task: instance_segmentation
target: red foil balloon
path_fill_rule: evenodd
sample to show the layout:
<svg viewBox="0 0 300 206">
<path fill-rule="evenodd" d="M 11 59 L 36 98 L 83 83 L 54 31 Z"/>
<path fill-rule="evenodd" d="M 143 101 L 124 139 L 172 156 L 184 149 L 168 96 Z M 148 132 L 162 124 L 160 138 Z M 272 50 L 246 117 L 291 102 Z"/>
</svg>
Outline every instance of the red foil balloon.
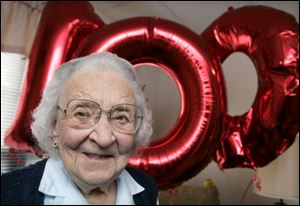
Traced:
<svg viewBox="0 0 300 206">
<path fill-rule="evenodd" d="M 94 52 L 109 51 L 114 53 L 128 60 L 136 66 L 142 64 L 148 63 L 156 65 L 163 69 L 171 75 L 177 84 L 181 98 L 181 109 L 179 118 L 174 129 L 161 139 L 147 147 L 140 148 L 142 155 L 138 157 L 132 157 L 129 162 L 131 166 L 137 167 L 143 169 L 155 179 L 160 189 L 168 189 L 177 186 L 186 180 L 194 176 L 205 167 L 210 162 L 215 151 L 215 147 L 219 142 L 219 138 L 221 134 L 221 129 L 224 113 L 221 109 L 222 99 L 220 96 L 220 69 L 215 67 L 207 53 L 199 40 L 199 36 L 183 26 L 163 19 L 146 17 L 139 17 L 115 22 L 92 34 L 86 41 L 82 48 L 78 50 L 74 56 L 84 56 Z"/>
<path fill-rule="evenodd" d="M 299 130 L 299 72 L 298 68 L 299 54 L 299 41 L 298 24 L 293 16 L 285 12 L 268 7 L 260 6 L 247 6 L 239 9 L 231 9 L 214 21 L 201 35 L 201 39 L 206 42 L 216 61 L 222 63 L 231 54 L 236 51 L 242 52 L 249 56 L 256 68 L 258 76 L 258 90 L 255 99 L 248 112 L 239 116 L 231 116 L 227 115 L 221 139 L 221 143 L 218 147 L 215 158 L 220 168 L 249 167 L 253 168 L 265 166 L 288 148 L 294 141 L 295 137 Z"/>
<path fill-rule="evenodd" d="M 15 120 L 5 135 L 5 143 L 11 148 L 33 152 L 37 149 L 30 129 L 31 113 L 38 103 L 41 97 L 41 94 L 52 75 L 59 65 L 64 62 L 70 60 L 74 50 L 80 46 L 89 35 L 97 29 L 102 27 L 104 24 L 100 18 L 93 12 L 93 8 L 88 2 L 47 2 L 41 17 L 37 32 L 29 58 L 29 64 L 26 70 L 22 89 Z"/>
</svg>

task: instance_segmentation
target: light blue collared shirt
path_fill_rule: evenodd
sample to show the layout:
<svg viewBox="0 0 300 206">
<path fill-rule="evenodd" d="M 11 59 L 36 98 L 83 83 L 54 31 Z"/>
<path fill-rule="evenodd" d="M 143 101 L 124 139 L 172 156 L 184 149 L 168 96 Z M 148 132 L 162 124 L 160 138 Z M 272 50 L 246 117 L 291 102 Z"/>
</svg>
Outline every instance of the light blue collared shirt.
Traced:
<svg viewBox="0 0 300 206">
<path fill-rule="evenodd" d="M 47 161 L 43 175 L 38 190 L 45 195 L 44 202 L 45 205 L 59 205 L 57 204 L 66 205 L 87 205 L 89 204 L 85 198 L 74 183 L 64 167 L 62 162 L 60 158 L 56 157 L 50 157 Z M 145 188 L 138 184 L 129 173 L 124 169 L 117 179 L 117 189 L 115 205 L 134 205 L 133 196 L 134 195 L 143 191 Z"/>
</svg>

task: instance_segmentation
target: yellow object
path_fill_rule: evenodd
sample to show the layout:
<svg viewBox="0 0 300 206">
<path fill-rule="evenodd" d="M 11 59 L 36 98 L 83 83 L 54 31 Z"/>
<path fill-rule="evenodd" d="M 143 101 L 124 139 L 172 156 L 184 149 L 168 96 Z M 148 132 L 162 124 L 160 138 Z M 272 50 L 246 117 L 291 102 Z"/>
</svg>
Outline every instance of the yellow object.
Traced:
<svg viewBox="0 0 300 206">
<path fill-rule="evenodd" d="M 208 189 L 212 189 L 217 187 L 216 186 L 212 180 L 211 179 L 207 179 L 203 181 L 203 187 Z"/>
</svg>

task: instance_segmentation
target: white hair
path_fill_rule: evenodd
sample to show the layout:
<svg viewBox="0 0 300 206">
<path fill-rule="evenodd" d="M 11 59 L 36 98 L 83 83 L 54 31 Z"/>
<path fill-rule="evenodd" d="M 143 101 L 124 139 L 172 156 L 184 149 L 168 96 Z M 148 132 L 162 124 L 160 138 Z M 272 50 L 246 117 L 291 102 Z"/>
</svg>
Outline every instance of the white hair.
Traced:
<svg viewBox="0 0 300 206">
<path fill-rule="evenodd" d="M 140 128 L 135 135 L 135 146 L 145 146 L 149 144 L 152 133 L 152 114 L 147 101 L 144 96 L 140 82 L 132 64 L 114 54 L 107 52 L 103 52 L 99 53 L 93 53 L 93 54 L 75 59 L 61 65 L 56 71 L 53 77 L 45 89 L 40 102 L 36 109 L 33 112 L 33 122 L 31 123 L 31 127 L 33 135 L 37 140 L 40 148 L 52 155 L 58 154 L 53 146 L 53 132 L 57 116 L 57 106 L 59 97 L 65 83 L 72 73 L 79 70 L 83 70 L 89 68 L 93 68 L 101 71 L 108 70 L 116 72 L 120 74 L 126 78 L 132 86 L 134 92 L 136 104 L 141 108 L 143 117 Z"/>
</svg>

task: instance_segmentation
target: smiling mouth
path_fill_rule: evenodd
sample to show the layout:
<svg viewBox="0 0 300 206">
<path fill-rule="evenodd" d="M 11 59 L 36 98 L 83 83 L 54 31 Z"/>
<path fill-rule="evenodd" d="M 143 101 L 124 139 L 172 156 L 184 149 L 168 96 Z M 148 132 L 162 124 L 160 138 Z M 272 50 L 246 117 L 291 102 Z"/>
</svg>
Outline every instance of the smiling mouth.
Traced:
<svg viewBox="0 0 300 206">
<path fill-rule="evenodd" d="M 112 155 L 102 155 L 87 153 L 83 153 L 84 155 L 91 159 L 104 160 L 112 158 L 114 158 L 114 156 Z"/>
</svg>

